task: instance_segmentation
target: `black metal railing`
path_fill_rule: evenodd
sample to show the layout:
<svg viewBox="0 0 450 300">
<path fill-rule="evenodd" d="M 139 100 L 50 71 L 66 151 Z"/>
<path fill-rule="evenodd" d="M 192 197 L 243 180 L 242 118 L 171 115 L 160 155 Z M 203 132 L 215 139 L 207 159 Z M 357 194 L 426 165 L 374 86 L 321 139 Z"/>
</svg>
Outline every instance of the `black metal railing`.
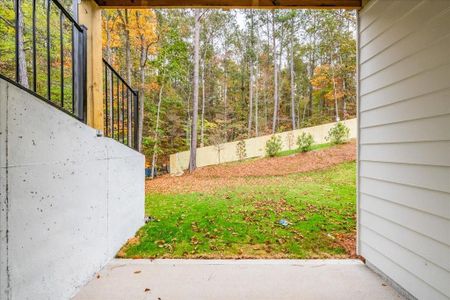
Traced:
<svg viewBox="0 0 450 300">
<path fill-rule="evenodd" d="M 87 92 L 86 85 L 87 43 L 86 27 L 79 25 L 72 14 L 68 12 L 58 0 L 45 0 L 43 5 L 37 5 L 37 0 L 30 0 L 24 5 L 21 0 L 14 0 L 14 7 L 6 7 L 13 11 L 11 20 L 2 18 L 7 25 L 14 28 L 15 36 L 13 59 L 5 62 L 0 56 L 0 76 L 6 79 L 61 110 L 86 123 L 86 106 Z M 5 47 L 1 48 L 5 54 L 10 50 Z M 14 72 L 7 72 L 10 65 Z"/>
<path fill-rule="evenodd" d="M 104 90 L 103 94 L 104 102 L 104 135 L 112 138 L 135 149 L 138 149 L 139 105 L 139 94 L 137 90 L 133 90 L 130 86 L 108 62 L 104 58 L 103 61 L 104 69 L 103 76 Z"/>
</svg>

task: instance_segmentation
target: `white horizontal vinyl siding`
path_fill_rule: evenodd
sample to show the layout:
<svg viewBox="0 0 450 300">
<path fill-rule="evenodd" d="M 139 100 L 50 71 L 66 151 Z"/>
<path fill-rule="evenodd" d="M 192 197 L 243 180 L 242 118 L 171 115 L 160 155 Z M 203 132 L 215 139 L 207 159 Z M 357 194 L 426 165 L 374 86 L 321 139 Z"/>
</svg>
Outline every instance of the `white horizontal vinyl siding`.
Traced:
<svg viewBox="0 0 450 300">
<path fill-rule="evenodd" d="M 371 0 L 360 13 L 359 34 L 359 121 L 360 125 L 359 152 L 359 252 L 372 264 L 418 299 L 450 299 L 450 0 Z"/>
</svg>

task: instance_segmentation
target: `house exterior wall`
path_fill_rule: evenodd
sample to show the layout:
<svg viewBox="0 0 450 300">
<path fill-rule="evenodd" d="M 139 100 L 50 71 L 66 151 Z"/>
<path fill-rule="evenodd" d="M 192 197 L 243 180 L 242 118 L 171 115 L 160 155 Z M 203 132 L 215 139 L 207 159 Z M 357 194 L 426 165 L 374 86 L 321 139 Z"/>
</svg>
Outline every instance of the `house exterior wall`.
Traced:
<svg viewBox="0 0 450 300">
<path fill-rule="evenodd" d="M 359 14 L 359 143 L 358 209 L 359 215 L 359 253 L 364 256 L 370 265 L 379 270 L 412 295 L 420 299 L 449 299 L 450 293 L 450 0 L 371 0 Z"/>
<path fill-rule="evenodd" d="M 104 265 L 114 256 L 126 240 L 132 236 L 144 221 L 144 157 L 135 151 L 108 138 L 97 136 L 97 131 L 0 78 L 0 199 L 1 209 L 0 236 L 1 240 L 0 299 L 68 299 Z"/>
<path fill-rule="evenodd" d="M 216 146 L 209 146 L 197 148 L 197 167 L 201 167 L 223 163 L 238 161 L 237 147 L 238 141 L 225 143 Z M 310 133 L 313 137 L 316 144 L 327 143 L 326 138 L 330 129 L 337 124 L 335 122 L 326 124 L 274 134 L 281 138 L 282 146 L 282 151 L 286 150 L 290 150 L 298 148 L 297 144 L 297 139 L 303 132 Z M 248 139 L 244 139 L 246 147 L 246 158 L 264 157 L 266 155 L 265 146 L 267 142 L 273 135 L 266 135 Z M 184 151 L 170 155 L 170 174 L 177 174 L 189 168 L 190 151 Z M 349 138 L 353 139 L 357 137 L 357 119 L 350 119 L 341 121 L 349 128 Z"/>
</svg>

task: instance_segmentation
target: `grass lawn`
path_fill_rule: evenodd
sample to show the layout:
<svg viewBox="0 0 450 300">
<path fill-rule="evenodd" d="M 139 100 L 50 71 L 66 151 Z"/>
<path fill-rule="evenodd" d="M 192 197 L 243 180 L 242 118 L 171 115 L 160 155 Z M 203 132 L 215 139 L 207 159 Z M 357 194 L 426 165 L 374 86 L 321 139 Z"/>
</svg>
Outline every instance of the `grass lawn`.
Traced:
<svg viewBox="0 0 450 300">
<path fill-rule="evenodd" d="M 258 183 L 244 181 L 240 186 L 229 188 L 223 187 L 207 193 L 151 194 L 146 196 L 146 214 L 157 219 L 148 223 L 139 230 L 136 237 L 130 240 L 119 252 L 118 257 L 137 258 L 312 258 L 349 257 L 354 250 L 355 228 L 355 173 L 355 162 L 347 162 L 324 170 L 280 176 L 268 176 Z M 288 220 L 289 226 L 283 226 L 278 223 L 282 219 Z"/>
<path fill-rule="evenodd" d="M 300 148 L 297 148 L 290 150 L 281 151 L 275 156 L 279 157 L 293 155 L 302 152 L 298 149 Z M 322 144 L 313 144 L 311 147 L 310 151 L 313 151 L 325 149 L 332 147 L 333 145 L 329 143 L 324 143 Z"/>
</svg>

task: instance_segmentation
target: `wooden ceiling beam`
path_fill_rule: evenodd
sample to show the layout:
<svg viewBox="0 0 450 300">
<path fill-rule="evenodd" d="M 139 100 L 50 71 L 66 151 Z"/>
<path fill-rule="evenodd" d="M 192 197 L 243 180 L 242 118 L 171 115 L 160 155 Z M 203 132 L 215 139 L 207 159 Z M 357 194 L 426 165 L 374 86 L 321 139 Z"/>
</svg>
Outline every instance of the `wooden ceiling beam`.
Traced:
<svg viewBox="0 0 450 300">
<path fill-rule="evenodd" d="M 362 0 L 95 0 L 100 7 L 105 8 L 186 8 L 220 8 L 224 9 L 239 8 L 259 8 L 263 9 L 286 8 L 300 8 L 298 9 L 307 8 L 332 8 L 359 9 L 362 5 Z"/>
</svg>

